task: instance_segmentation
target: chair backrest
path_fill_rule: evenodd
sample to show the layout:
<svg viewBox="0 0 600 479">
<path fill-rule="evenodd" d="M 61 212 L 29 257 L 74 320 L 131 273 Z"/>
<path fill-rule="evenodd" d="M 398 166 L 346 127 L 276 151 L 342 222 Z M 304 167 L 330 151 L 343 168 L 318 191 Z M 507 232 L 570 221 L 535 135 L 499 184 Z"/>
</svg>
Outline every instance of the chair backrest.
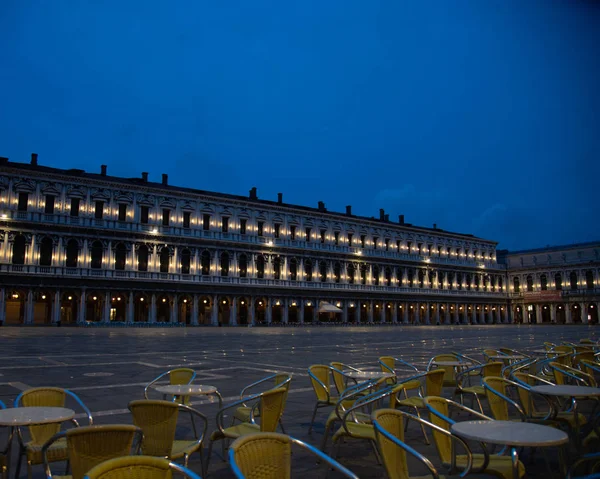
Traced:
<svg viewBox="0 0 600 479">
<path fill-rule="evenodd" d="M 65 407 L 67 393 L 64 389 L 51 387 L 40 387 L 26 390 L 17 398 L 16 406 L 33 407 L 45 406 L 46 407 Z M 32 443 L 35 445 L 42 445 L 55 434 L 59 432 L 61 424 L 59 423 L 45 425 L 29 426 L 28 429 Z"/>
<path fill-rule="evenodd" d="M 439 369 L 427 371 L 425 382 L 425 390 L 426 396 L 440 396 L 442 392 L 444 379 L 446 374 L 445 370 Z"/>
<path fill-rule="evenodd" d="M 432 428 L 432 433 L 434 441 L 439 457 L 443 463 L 450 463 L 452 455 L 452 442 L 451 438 L 433 429 Z M 428 396 L 426 399 L 426 403 L 437 412 L 443 416 L 449 419 L 449 409 L 448 400 L 444 398 Z M 429 414 L 429 422 L 441 428 L 450 432 L 450 424 L 445 420 L 437 416 L 430 411 Z"/>
<path fill-rule="evenodd" d="M 195 377 L 196 373 L 193 369 L 187 368 L 179 368 L 169 371 L 169 380 L 171 385 L 185 385 L 190 383 Z"/>
<path fill-rule="evenodd" d="M 508 403 L 502 398 L 486 389 L 486 397 L 494 419 L 499 420 L 509 420 L 509 416 Z M 506 397 L 506 380 L 501 377 L 484 377 L 483 382 L 485 387 L 486 383 L 488 387 L 496 391 Z"/>
<path fill-rule="evenodd" d="M 338 394 L 342 394 L 346 387 L 344 374 L 342 374 L 344 367 L 344 363 L 338 362 L 331 362 L 330 365 L 332 367 L 331 372 L 333 378 L 334 384 L 338 392 Z"/>
<path fill-rule="evenodd" d="M 260 403 L 260 428 L 261 432 L 275 432 L 276 429 L 283 412 L 285 404 L 285 399 L 287 395 L 287 388 L 277 388 L 265 392 L 261 394 Z"/>
<path fill-rule="evenodd" d="M 549 351 L 553 349 L 556 345 L 554 343 L 548 342 L 544 342 L 543 344 L 546 350 Z"/>
<path fill-rule="evenodd" d="M 330 394 L 330 382 L 331 366 L 319 364 L 317 365 L 313 365 L 308 368 L 312 386 L 319 401 L 325 401 L 329 400 Z"/>
<path fill-rule="evenodd" d="M 72 469 L 72 479 L 82 479 L 87 471 L 107 460 L 131 454 L 134 441 L 137 434 L 138 445 L 141 440 L 142 430 L 132 425 L 104 425 L 75 428 L 66 431 L 66 435 L 69 458 Z"/>
<path fill-rule="evenodd" d="M 597 384 L 593 376 L 580 370 L 561 364 L 554 362 L 550 362 L 549 365 L 552 370 L 556 384 L 560 385 L 569 384 L 575 382 L 576 384 L 596 387 Z"/>
<path fill-rule="evenodd" d="M 381 456 L 389 479 L 409 479 L 409 475 L 406 450 L 400 448 L 391 440 L 379 432 L 378 427 L 375 427 L 375 433 L 378 449 Z M 402 413 L 396 410 L 388 409 L 380 409 L 373 413 L 376 424 L 393 436 L 400 442 L 404 442 L 404 422 Z"/>
<path fill-rule="evenodd" d="M 383 373 L 395 372 L 395 358 L 391 356 L 384 356 L 379 358 L 379 362 L 380 368 Z M 395 379 L 393 378 L 386 379 L 386 383 L 390 385 L 395 383 Z"/>
<path fill-rule="evenodd" d="M 573 366 L 576 367 L 581 367 L 581 362 L 582 360 L 591 361 L 593 362 L 595 360 L 595 356 L 593 351 L 590 350 L 586 351 L 579 352 L 573 356 L 572 361 Z"/>
<path fill-rule="evenodd" d="M 501 376 L 504 365 L 501 361 L 493 361 L 487 363 L 482 366 L 482 377 L 494 376 L 497 377 Z"/>
<path fill-rule="evenodd" d="M 527 416 L 532 416 L 536 411 L 535 403 L 534 403 L 532 395 L 527 387 L 518 387 L 517 392 L 519 397 L 519 401 L 523 409 Z M 514 372 L 512 376 L 520 383 L 528 385 L 529 387 L 534 385 L 535 381 L 529 374 L 521 372 Z"/>
<path fill-rule="evenodd" d="M 445 371 L 443 382 L 443 386 L 452 386 L 456 385 L 456 381 L 455 368 L 452 366 L 436 366 L 434 361 L 457 361 L 458 359 L 455 355 L 451 354 L 441 354 L 433 357 L 430 361 L 430 366 L 437 369 L 441 369 Z"/>
<path fill-rule="evenodd" d="M 175 464 L 164 458 L 145 456 L 128 456 L 109 460 L 97 465 L 88 472 L 84 478 L 89 479 L 172 479 L 173 471 L 178 475 L 182 475 L 190 479 L 202 479 L 197 474 L 182 466 Z"/>
<path fill-rule="evenodd" d="M 486 359 L 486 361 L 490 361 L 490 357 L 499 355 L 500 354 L 498 350 L 492 349 L 485 349 L 484 348 L 483 353 Z"/>
<path fill-rule="evenodd" d="M 562 354 L 570 354 L 574 353 L 574 348 L 570 346 L 566 345 L 558 345 L 553 348 L 553 351 Z"/>
<path fill-rule="evenodd" d="M 234 441 L 230 447 L 233 459 L 232 462 L 241 472 L 246 479 L 289 479 L 291 476 L 291 442 L 289 437 L 285 435 L 276 433 L 261 433 L 259 434 L 252 434 L 243 436 Z"/>
<path fill-rule="evenodd" d="M 129 403 L 129 409 L 132 413 L 134 425 L 142 429 L 144 436 L 142 451 L 144 455 L 164 457 L 170 457 L 176 430 L 179 409 L 179 405 L 170 401 L 154 400 L 136 400 Z"/>
</svg>

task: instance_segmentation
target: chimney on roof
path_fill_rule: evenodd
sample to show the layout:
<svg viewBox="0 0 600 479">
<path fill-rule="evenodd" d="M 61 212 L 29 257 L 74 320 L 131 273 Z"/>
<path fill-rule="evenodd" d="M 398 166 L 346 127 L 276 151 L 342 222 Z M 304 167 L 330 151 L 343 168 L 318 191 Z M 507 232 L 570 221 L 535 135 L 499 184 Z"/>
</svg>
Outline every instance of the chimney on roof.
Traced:
<svg viewBox="0 0 600 479">
<path fill-rule="evenodd" d="M 318 203 L 318 210 L 321 211 L 326 211 L 325 205 L 324 202 L 320 201 Z"/>
<path fill-rule="evenodd" d="M 162 177 L 162 185 L 168 185 L 168 174 L 164 174 L 163 172 Z"/>
<path fill-rule="evenodd" d="M 380 209 L 379 211 L 380 215 L 380 220 L 383 221 L 384 221 L 385 217 L 385 214 L 384 209 Z"/>
<path fill-rule="evenodd" d="M 283 195 L 282 193 L 278 193 L 278 204 L 282 204 L 283 202 Z"/>
<path fill-rule="evenodd" d="M 404 224 L 404 215 L 402 214 L 400 215 L 399 216 L 399 224 Z"/>
<path fill-rule="evenodd" d="M 249 192 L 249 198 L 253 200 L 257 200 L 258 199 L 257 194 L 257 187 L 252 187 Z"/>
<path fill-rule="evenodd" d="M 38 165 L 38 154 L 36 153 L 31 153 L 31 165 L 36 166 Z"/>
<path fill-rule="evenodd" d="M 437 225 L 435 222 L 433 225 L 433 229 L 436 230 L 437 229 Z"/>
<path fill-rule="evenodd" d="M 384 219 L 384 221 L 389 222 L 389 214 L 385 214 Z"/>
<path fill-rule="evenodd" d="M 352 207 L 351 205 L 347 205 L 346 208 L 346 214 L 347 216 L 351 216 L 352 214 Z"/>
<path fill-rule="evenodd" d="M 106 176 L 107 174 L 107 165 L 101 165 L 101 174 L 102 176 Z"/>
<path fill-rule="evenodd" d="M 0 157 L 0 164 L 6 164 L 9 160 L 9 158 L 7 157 Z"/>
<path fill-rule="evenodd" d="M 149 181 L 148 180 L 148 172 L 142 172 L 141 177 L 142 175 L 142 180 L 145 182 Z"/>
</svg>

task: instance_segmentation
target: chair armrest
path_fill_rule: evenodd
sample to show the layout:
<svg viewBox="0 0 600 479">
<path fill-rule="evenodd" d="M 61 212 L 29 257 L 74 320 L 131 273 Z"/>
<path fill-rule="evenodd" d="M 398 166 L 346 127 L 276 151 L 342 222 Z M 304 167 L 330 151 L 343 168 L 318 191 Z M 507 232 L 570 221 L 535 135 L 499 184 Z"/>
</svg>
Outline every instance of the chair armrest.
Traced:
<svg viewBox="0 0 600 479">
<path fill-rule="evenodd" d="M 217 426 L 221 433 L 224 433 L 223 418 L 224 412 L 232 408 L 242 406 L 247 402 L 260 399 L 262 397 L 262 393 L 241 399 L 222 408 L 217 412 L 216 419 Z"/>
<path fill-rule="evenodd" d="M 82 408 L 86 415 L 88 420 L 88 425 L 93 425 L 93 419 L 91 411 L 89 409 L 77 395 L 71 391 L 67 389 L 65 393 L 75 400 L 81 408 Z M 77 422 L 75 421 L 76 426 L 78 426 Z"/>
<path fill-rule="evenodd" d="M 196 438 L 199 445 L 203 441 L 206 436 L 207 432 L 208 424 L 208 418 L 203 414 L 197 410 L 189 406 L 185 405 L 179 405 L 179 409 L 182 411 L 186 411 L 190 413 L 194 416 L 199 417 L 203 422 L 203 426 L 202 433 L 200 438 Z M 191 421 L 194 421 L 193 416 Z M 140 444 L 141 446 L 141 441 Z"/>
<path fill-rule="evenodd" d="M 47 479 L 52 479 L 52 475 L 49 464 L 47 456 L 47 452 L 49 447 L 55 442 L 59 439 L 66 436 L 66 432 L 62 431 L 52 436 L 42 447 L 42 452 L 41 450 L 42 455 L 44 470 Z"/>
<path fill-rule="evenodd" d="M 325 392 L 327 397 L 327 401 L 329 401 L 331 396 L 330 395 L 328 387 L 319 379 L 309 370 L 308 371 L 309 377 L 318 383 L 320 387 L 322 387 Z"/>
<path fill-rule="evenodd" d="M 516 409 L 520 416 L 521 421 L 525 422 L 527 420 L 527 416 L 521 407 L 514 401 L 500 392 L 495 390 L 489 386 L 484 380 L 483 386 L 485 390 L 499 397 L 505 401 L 510 405 Z M 519 385 L 512 381 L 505 379 L 508 383 L 516 387 Z"/>
<path fill-rule="evenodd" d="M 400 358 L 394 358 L 395 361 L 408 367 L 416 372 L 420 372 L 418 368 L 412 364 Z"/>
<path fill-rule="evenodd" d="M 145 386 L 144 391 L 144 397 L 145 399 L 149 399 L 148 394 L 147 394 L 150 387 L 155 383 L 161 379 L 168 374 L 169 374 L 168 370 L 167 372 L 164 372 L 155 378 L 149 383 Z"/>
<path fill-rule="evenodd" d="M 273 375 L 263 378 L 243 388 L 240 393 L 240 399 L 242 399 L 246 396 L 246 391 L 267 381 L 275 377 L 276 375 L 277 374 L 273 374 Z"/>
</svg>

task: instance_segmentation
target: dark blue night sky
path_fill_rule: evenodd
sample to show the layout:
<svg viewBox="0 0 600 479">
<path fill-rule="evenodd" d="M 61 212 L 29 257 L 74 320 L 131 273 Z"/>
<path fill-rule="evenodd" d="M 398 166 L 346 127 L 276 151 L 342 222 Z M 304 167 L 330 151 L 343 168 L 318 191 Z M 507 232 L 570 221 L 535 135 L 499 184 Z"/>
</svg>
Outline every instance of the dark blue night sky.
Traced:
<svg viewBox="0 0 600 479">
<path fill-rule="evenodd" d="M 286 202 L 314 206 L 323 200 L 329 210 L 341 211 L 350 203 L 355 214 L 377 216 L 381 207 L 394 219 L 405 213 L 407 222 L 473 234 L 501 242 L 498 247 L 516 249 L 600 239 L 598 192 L 600 188 L 600 3 L 589 1 L 461 1 L 417 2 L 337 1 L 265 2 L 150 1 L 104 2 L 2 0 L 0 7 L 0 155 L 27 162 L 30 152 L 38 152 L 40 164 L 99 172 L 101 164 L 107 164 L 109 174 L 136 177 L 146 170 L 155 182 L 168 172 L 171 184 L 244 195 L 255 185 L 261 198 L 274 199 L 282 191 Z"/>
</svg>

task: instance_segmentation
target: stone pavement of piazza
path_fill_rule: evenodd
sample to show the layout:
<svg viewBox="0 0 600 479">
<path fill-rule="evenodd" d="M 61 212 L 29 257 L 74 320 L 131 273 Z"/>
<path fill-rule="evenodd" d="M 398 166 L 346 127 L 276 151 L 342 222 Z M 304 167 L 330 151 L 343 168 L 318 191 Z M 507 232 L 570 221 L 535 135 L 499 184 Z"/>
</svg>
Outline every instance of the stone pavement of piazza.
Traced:
<svg viewBox="0 0 600 479">
<path fill-rule="evenodd" d="M 480 358 L 484 348 L 506 347 L 521 350 L 534 350 L 547 341 L 557 343 L 598 336 L 598 331 L 592 326 L 492 326 L 470 325 L 439 328 L 432 326 L 413 327 L 409 326 L 277 328 L 162 328 L 158 329 L 70 328 L 1 328 L 0 399 L 9 406 L 21 391 L 32 387 L 51 386 L 67 388 L 76 393 L 90 409 L 97 424 L 132 423 L 127 406 L 131 400 L 144 398 L 144 386 L 163 371 L 179 367 L 190 367 L 197 371 L 196 383 L 217 386 L 226 404 L 238 399 L 242 387 L 277 371 L 292 372 L 293 378 L 283 418 L 286 433 L 316 446 L 320 445 L 329 408 L 319 410 L 314 431 L 309 436 L 308 429 L 315 398 L 307 373 L 308 366 L 338 361 L 361 368 L 378 369 L 378 357 L 386 355 L 401 357 L 424 370 L 433 354 L 456 351 Z M 361 478 L 385 478 L 385 472 L 365 442 L 351 439 L 341 445 L 338 460 Z M 426 446 L 417 424 L 409 423 L 406 442 L 428 457 L 442 471 L 434 446 Z M 325 477 L 325 471 L 315 464 L 314 459 L 301 452 L 293 455 L 293 462 L 301 472 L 297 477 Z M 527 478 L 548 476 L 542 453 L 533 454 L 526 449 L 521 457 L 527 469 Z M 209 418 L 209 434 L 214 429 L 218 403 L 212 396 L 192 398 L 192 405 Z M 220 459 L 220 445 L 215 445 L 207 477 L 218 478 L 233 478 L 228 464 Z M 195 453 L 190 460 L 190 468 L 201 474 L 199 458 Z M 548 456 L 552 468 L 556 469 L 556 449 L 550 449 Z M 42 466 L 34 466 L 34 477 L 43 478 Z M 64 473 L 61 465 L 53 467 L 56 473 Z M 334 471 L 328 477 L 341 477 Z M 481 474 L 468 477 L 489 477 Z M 444 390 L 446 397 L 453 391 Z M 23 466 L 21 476 L 27 475 Z"/>
</svg>

